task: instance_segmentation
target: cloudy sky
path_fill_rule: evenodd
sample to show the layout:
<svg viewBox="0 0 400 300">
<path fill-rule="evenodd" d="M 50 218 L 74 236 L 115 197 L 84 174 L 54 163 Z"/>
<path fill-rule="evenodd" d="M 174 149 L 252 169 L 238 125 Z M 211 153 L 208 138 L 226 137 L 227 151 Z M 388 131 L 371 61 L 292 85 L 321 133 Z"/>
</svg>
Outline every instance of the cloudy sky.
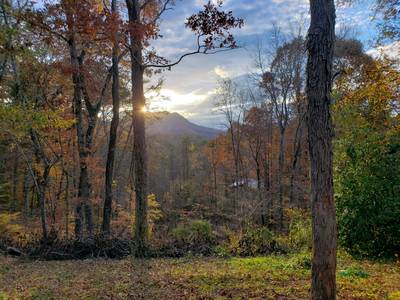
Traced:
<svg viewBox="0 0 400 300">
<path fill-rule="evenodd" d="M 308 12 L 309 2 L 305 0 L 224 0 L 223 10 L 232 10 L 236 16 L 244 19 L 245 24 L 243 28 L 234 32 L 237 40 L 241 47 L 232 51 L 211 55 L 203 55 L 191 56 L 170 71 L 163 72 L 163 76 L 165 80 L 160 96 L 153 99 L 149 109 L 174 111 L 182 114 L 195 123 L 203 125 L 217 127 L 222 124 L 222 119 L 212 111 L 214 99 L 213 95 L 219 78 L 243 76 L 252 71 L 255 47 L 260 41 L 267 46 L 272 27 L 275 24 L 288 34 L 301 23 L 305 23 L 304 34 L 307 29 L 309 16 Z M 157 49 L 159 54 L 172 60 L 189 51 L 195 49 L 194 35 L 185 28 L 184 24 L 187 17 L 200 10 L 207 0 L 178 0 L 174 9 L 166 13 L 161 24 L 161 31 L 163 38 L 156 41 L 153 46 Z M 361 0 L 350 7 L 341 5 L 337 7 L 337 30 L 345 26 L 352 34 L 363 42 L 366 50 L 373 48 L 373 40 L 376 34 L 376 25 L 372 19 L 373 13 L 371 0 Z"/>
</svg>

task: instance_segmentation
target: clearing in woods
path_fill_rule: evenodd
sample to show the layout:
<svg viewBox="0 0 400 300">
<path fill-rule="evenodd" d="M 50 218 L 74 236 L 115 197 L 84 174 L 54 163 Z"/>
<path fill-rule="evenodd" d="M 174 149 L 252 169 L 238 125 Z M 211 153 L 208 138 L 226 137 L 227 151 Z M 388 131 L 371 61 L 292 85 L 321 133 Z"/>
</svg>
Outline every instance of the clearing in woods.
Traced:
<svg viewBox="0 0 400 300">
<path fill-rule="evenodd" d="M 310 261 L 307 253 L 293 255 L 246 258 L 202 258 L 156 259 L 137 261 L 131 259 L 117 260 L 50 261 L 30 261 L 0 256 L 0 299 L 308 299 L 310 284 Z M 341 252 L 338 262 L 338 299 L 400 299 L 400 262 L 377 262 L 365 260 L 356 260 Z"/>
</svg>

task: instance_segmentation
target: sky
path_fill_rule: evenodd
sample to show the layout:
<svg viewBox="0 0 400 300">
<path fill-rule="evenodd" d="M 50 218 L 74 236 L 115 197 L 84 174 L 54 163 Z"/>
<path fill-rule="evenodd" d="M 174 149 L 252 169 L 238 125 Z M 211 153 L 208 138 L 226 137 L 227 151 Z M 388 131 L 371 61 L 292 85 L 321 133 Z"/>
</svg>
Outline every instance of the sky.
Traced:
<svg viewBox="0 0 400 300">
<path fill-rule="evenodd" d="M 180 113 L 193 122 L 202 125 L 212 127 L 219 127 L 223 126 L 223 121 L 214 108 L 215 92 L 219 78 L 245 78 L 248 73 L 254 70 L 254 56 L 256 45 L 261 43 L 267 48 L 272 28 L 274 24 L 279 27 L 284 34 L 289 34 L 302 23 L 304 35 L 307 31 L 309 16 L 309 2 L 305 0 L 224 0 L 223 10 L 233 11 L 234 15 L 244 19 L 245 25 L 240 29 L 233 32 L 240 47 L 234 50 L 213 55 L 197 55 L 186 58 L 182 63 L 163 73 L 164 83 L 159 96 L 152 97 L 149 106 L 149 110 L 166 110 Z M 175 7 L 164 15 L 161 24 L 161 33 L 163 37 L 154 42 L 152 46 L 157 50 L 158 54 L 168 58 L 172 61 L 181 55 L 195 48 L 195 36 L 184 26 L 186 18 L 200 10 L 207 0 L 177 0 Z M 337 31 L 344 27 L 350 31 L 351 35 L 361 40 L 366 50 L 373 50 L 373 41 L 376 36 L 376 23 L 372 20 L 373 14 L 373 0 L 360 0 L 351 6 L 337 5 L 336 16 L 337 14 L 336 27 Z"/>
</svg>

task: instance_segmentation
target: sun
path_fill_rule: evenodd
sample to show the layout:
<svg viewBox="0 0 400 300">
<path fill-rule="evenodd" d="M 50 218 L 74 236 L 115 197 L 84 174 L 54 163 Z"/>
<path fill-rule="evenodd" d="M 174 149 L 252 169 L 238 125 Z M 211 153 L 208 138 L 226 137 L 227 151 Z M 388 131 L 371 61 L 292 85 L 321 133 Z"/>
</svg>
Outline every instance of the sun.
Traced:
<svg viewBox="0 0 400 300">
<path fill-rule="evenodd" d="M 141 108 L 141 112 L 145 113 L 149 111 L 148 110 L 146 106 L 144 106 Z"/>
</svg>

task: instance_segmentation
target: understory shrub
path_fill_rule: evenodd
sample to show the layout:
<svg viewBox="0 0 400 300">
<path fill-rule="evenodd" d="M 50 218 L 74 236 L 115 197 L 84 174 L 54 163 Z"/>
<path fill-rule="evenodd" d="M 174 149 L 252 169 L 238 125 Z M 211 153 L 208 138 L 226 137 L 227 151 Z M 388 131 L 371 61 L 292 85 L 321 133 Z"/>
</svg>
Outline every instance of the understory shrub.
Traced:
<svg viewBox="0 0 400 300">
<path fill-rule="evenodd" d="M 19 216 L 19 213 L 8 213 L 4 212 L 6 213 L 0 213 L 0 237 L 4 238 L 5 239 L 16 239 L 19 235 L 22 230 L 22 226 L 17 223 L 16 221 Z"/>
<path fill-rule="evenodd" d="M 226 256 L 227 254 L 237 256 L 244 256 L 267 255 L 273 253 L 290 253 L 306 251 L 306 252 L 310 250 L 312 246 L 311 217 L 309 213 L 304 210 L 294 209 L 290 209 L 285 212 L 289 219 L 289 226 L 287 234 L 279 234 L 272 232 L 268 227 L 255 227 L 249 226 L 241 232 L 230 232 L 228 235 L 228 241 L 215 249 L 215 255 L 220 256 Z"/>
<path fill-rule="evenodd" d="M 186 225 L 181 225 L 174 229 L 172 233 L 178 243 L 183 243 L 197 245 L 212 243 L 215 241 L 215 237 L 212 228 L 211 224 L 207 221 L 203 220 L 196 220 Z"/>
<path fill-rule="evenodd" d="M 396 133 L 394 137 L 383 137 L 364 128 L 365 132 L 357 132 L 358 135 L 365 134 L 361 137 L 345 139 L 337 142 L 335 189 L 336 194 L 339 241 L 344 248 L 355 255 L 379 257 L 393 257 L 400 255 L 400 168 L 400 134 Z"/>
<path fill-rule="evenodd" d="M 229 241 L 227 247 L 229 251 L 232 255 L 243 256 L 249 256 L 270 254 L 276 250 L 276 240 L 274 234 L 267 228 L 263 227 L 257 228 L 252 228 L 250 227 L 245 229 L 242 233 L 234 233 L 229 236 Z"/>
<path fill-rule="evenodd" d="M 194 254 L 205 255 L 211 255 L 216 244 L 216 237 L 209 222 L 205 220 L 196 220 L 186 224 L 181 224 L 172 230 L 171 239 L 165 244 L 157 250 L 161 256 L 168 256 L 177 257 Z"/>
<path fill-rule="evenodd" d="M 362 256 L 395 258 L 400 255 L 400 142 L 399 114 L 394 108 L 398 101 L 398 85 L 396 81 L 386 79 L 388 75 L 387 66 L 376 65 L 385 70 L 380 76 L 373 75 L 372 83 L 368 92 L 362 91 L 351 92 L 333 106 L 335 126 L 334 161 L 334 186 L 337 212 L 338 234 L 340 244 L 353 255 Z M 385 78 L 377 84 L 378 78 Z M 398 72 L 393 72 L 394 76 L 398 76 Z"/>
<path fill-rule="evenodd" d="M 304 210 L 296 209 L 286 209 L 286 214 L 289 218 L 289 226 L 287 235 L 281 235 L 276 237 L 279 248 L 285 252 L 296 252 L 304 250 L 308 250 L 312 248 L 312 233 L 311 218 L 310 213 Z"/>
</svg>

